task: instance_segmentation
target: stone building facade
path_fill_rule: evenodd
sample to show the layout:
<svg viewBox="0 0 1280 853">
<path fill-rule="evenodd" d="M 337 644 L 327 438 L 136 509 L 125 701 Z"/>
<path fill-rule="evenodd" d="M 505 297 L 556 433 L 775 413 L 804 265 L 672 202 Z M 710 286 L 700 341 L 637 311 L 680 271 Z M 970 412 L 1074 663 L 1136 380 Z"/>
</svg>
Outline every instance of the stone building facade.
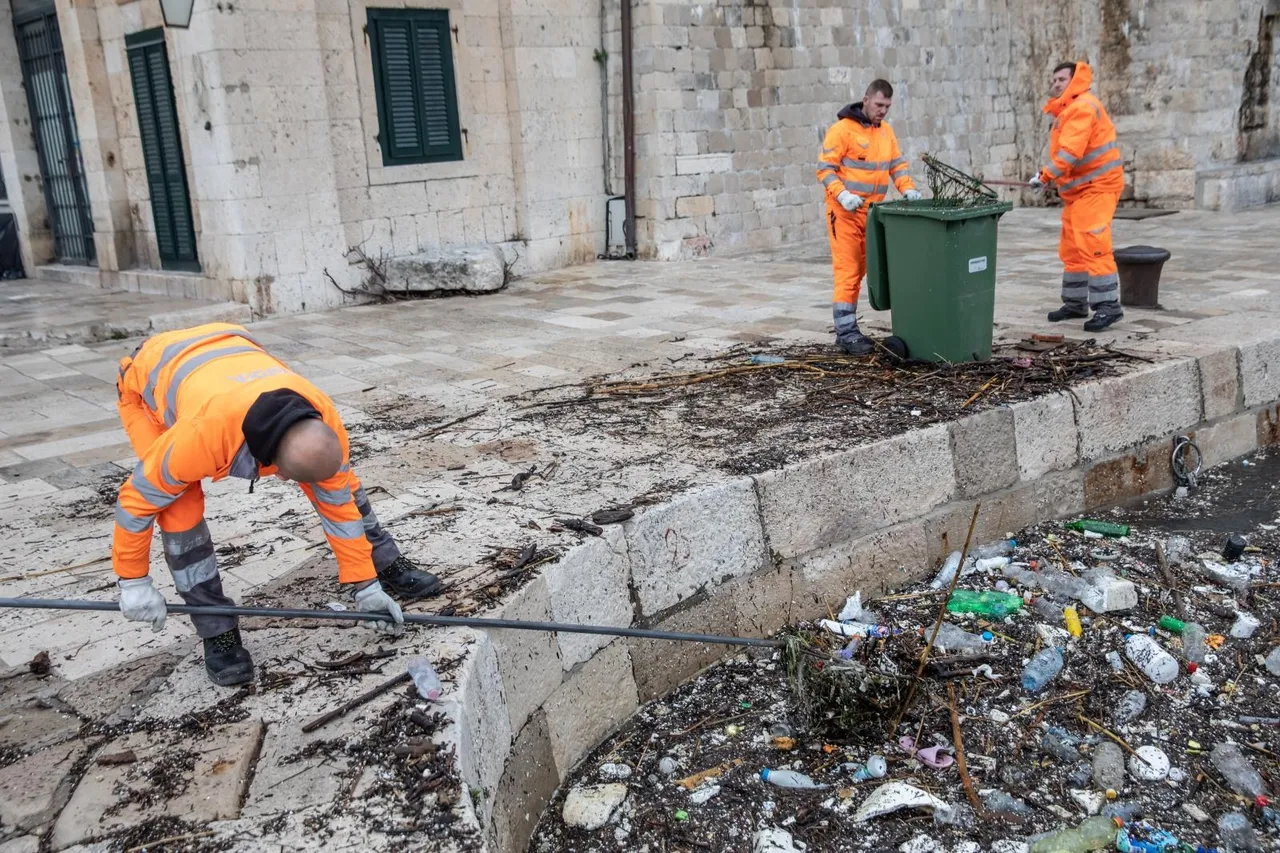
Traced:
<svg viewBox="0 0 1280 853">
<path fill-rule="evenodd" d="M 606 202 L 623 191 L 619 0 L 196 0 L 188 29 L 164 28 L 159 0 L 0 0 L 0 163 L 19 225 L 26 269 L 104 286 L 246 302 L 261 314 L 331 307 L 365 282 L 370 271 L 347 250 L 358 245 L 368 258 L 402 258 L 466 246 L 492 246 L 518 272 L 585 262 L 606 249 Z M 1126 203 L 1164 207 L 1236 207 L 1280 198 L 1280 52 L 1276 44 L 1278 0 L 1069 0 L 1049 5 L 1000 0 L 678 0 L 633 0 L 637 243 L 641 257 L 668 259 L 821 237 L 821 193 L 812 173 L 820 139 L 838 109 L 878 75 L 898 87 L 891 120 L 909 159 L 926 152 L 989 177 L 1027 177 L 1041 158 L 1049 130 L 1040 110 L 1049 69 L 1064 57 L 1089 59 L 1116 123 L 1126 159 Z M 426 9 L 446 23 L 456 156 L 388 159 L 389 66 L 379 64 L 377 15 Z M 138 104 L 142 52 L 168 69 L 178 150 L 165 157 L 143 143 L 165 93 L 163 80 Z M 56 23 L 66 83 L 50 88 L 18 45 L 40 15 Z M 40 98 L 63 104 L 63 145 L 50 143 Z M 190 253 L 165 251 L 184 203 L 189 209 Z M 67 251 L 68 233 L 84 237 L 84 251 Z M 423 64 L 415 82 L 438 72 Z"/>
</svg>

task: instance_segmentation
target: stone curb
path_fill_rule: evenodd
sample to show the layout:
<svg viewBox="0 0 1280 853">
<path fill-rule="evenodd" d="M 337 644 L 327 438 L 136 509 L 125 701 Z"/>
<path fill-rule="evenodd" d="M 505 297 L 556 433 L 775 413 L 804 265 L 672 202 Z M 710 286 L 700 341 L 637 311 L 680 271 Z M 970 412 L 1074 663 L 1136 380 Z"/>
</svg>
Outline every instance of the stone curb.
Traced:
<svg viewBox="0 0 1280 853">
<path fill-rule="evenodd" d="M 975 502 L 983 505 L 975 537 L 982 542 L 1042 520 L 1074 514 L 1174 486 L 1170 463 L 1173 436 L 1189 433 L 1198 444 L 1208 467 L 1280 441 L 1280 337 L 1258 335 L 1230 348 L 1211 343 L 1211 331 L 1195 340 L 1164 341 L 1132 349 L 1154 363 L 1064 392 L 973 415 L 748 478 L 734 478 L 678 496 L 581 545 L 505 602 L 501 616 L 763 635 L 837 604 L 857 588 L 871 595 L 917 578 L 946 553 L 961 546 Z M 538 819 L 562 780 L 589 751 L 644 702 L 663 695 L 724 655 L 725 648 L 684 644 L 679 650 L 653 641 L 495 631 L 478 639 L 458 681 L 459 755 L 466 784 L 483 792 L 475 811 L 490 850 L 524 851 Z"/>
</svg>

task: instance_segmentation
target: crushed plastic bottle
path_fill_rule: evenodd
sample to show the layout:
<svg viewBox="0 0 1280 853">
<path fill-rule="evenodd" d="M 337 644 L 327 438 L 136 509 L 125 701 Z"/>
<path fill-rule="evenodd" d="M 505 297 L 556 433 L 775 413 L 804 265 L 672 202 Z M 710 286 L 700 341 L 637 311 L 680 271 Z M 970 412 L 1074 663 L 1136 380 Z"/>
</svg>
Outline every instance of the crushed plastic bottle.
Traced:
<svg viewBox="0 0 1280 853">
<path fill-rule="evenodd" d="M 1242 639 L 1247 639 L 1252 637 L 1261 624 L 1260 620 L 1252 615 L 1242 611 L 1236 611 L 1236 621 L 1230 630 L 1230 636 Z"/>
<path fill-rule="evenodd" d="M 1224 853 L 1262 853 L 1263 848 L 1247 817 L 1238 812 L 1221 815 L 1218 822 L 1218 827 L 1220 842 Z"/>
<path fill-rule="evenodd" d="M 1198 623 L 1188 622 L 1183 629 L 1182 634 L 1184 653 L 1188 661 L 1198 665 L 1204 663 L 1207 655 L 1207 638 L 1208 634 L 1205 628 Z"/>
<path fill-rule="evenodd" d="M 1065 732 L 1055 727 L 1050 727 L 1042 736 L 1040 747 L 1043 752 L 1063 762 L 1075 762 L 1080 758 L 1080 754 L 1072 739 Z"/>
<path fill-rule="evenodd" d="M 1057 647 L 1050 647 L 1042 650 L 1034 656 L 1024 669 L 1021 675 L 1021 683 L 1025 691 L 1034 694 L 1040 692 L 1056 677 L 1063 667 L 1063 660 L 1061 652 Z"/>
<path fill-rule="evenodd" d="M 988 558 L 977 559 L 974 563 L 974 568 L 978 571 L 988 572 L 994 570 L 1010 565 L 1011 561 L 1009 557 L 992 557 Z"/>
<path fill-rule="evenodd" d="M 433 702 L 438 700 L 442 694 L 443 690 L 441 682 L 431 663 L 425 658 L 419 657 L 410 661 L 407 666 L 407 670 L 419 694 L 422 698 Z"/>
<path fill-rule="evenodd" d="M 985 809 L 990 812 L 1005 813 L 1025 818 L 1033 816 L 1033 809 L 1023 800 L 998 789 L 986 792 L 982 797 Z"/>
<path fill-rule="evenodd" d="M 1114 721 L 1119 724 L 1127 723 L 1137 719 L 1144 712 L 1147 702 L 1147 695 L 1144 691 L 1130 690 L 1125 693 L 1117 703 L 1113 715 Z"/>
<path fill-rule="evenodd" d="M 974 613 L 999 618 L 1003 618 L 1020 609 L 1024 600 L 1019 596 L 992 591 L 976 592 L 968 590 L 956 590 L 946 604 L 948 612 L 957 613 Z"/>
<path fill-rule="evenodd" d="M 781 356 L 769 354 L 754 354 L 750 360 L 750 364 L 755 365 L 771 365 L 784 363 L 787 360 Z"/>
<path fill-rule="evenodd" d="M 1119 824 L 1115 818 L 1099 816 L 1088 818 L 1075 827 L 1062 830 L 1040 839 L 1031 846 L 1030 853 L 1085 853 L 1104 848 L 1109 849 L 1114 845 L 1119 828 Z"/>
<path fill-rule="evenodd" d="M 934 589 L 944 589 L 949 588 L 959 569 L 962 555 L 960 551 L 954 551 L 947 558 L 930 585 Z"/>
<path fill-rule="evenodd" d="M 1017 544 L 1016 540 L 1010 539 L 1002 539 L 994 542 L 985 544 L 974 549 L 969 554 L 976 560 L 987 559 L 1006 556 L 1012 553 Z"/>
<path fill-rule="evenodd" d="M 1145 813 L 1142 805 L 1135 803 L 1126 803 L 1112 802 L 1104 806 L 1101 812 L 1101 816 L 1118 818 L 1127 824 L 1141 818 Z"/>
<path fill-rule="evenodd" d="M 784 769 L 776 770 L 765 768 L 760 771 L 760 777 L 764 782 L 783 788 L 806 789 L 821 789 L 829 787 L 828 785 L 816 783 L 812 778 L 796 771 Z"/>
<path fill-rule="evenodd" d="M 1131 528 L 1127 525 L 1091 519 L 1081 519 L 1076 521 L 1069 522 L 1063 526 L 1069 529 L 1085 532 L 1101 533 L 1103 536 L 1118 537 L 1128 536 Z"/>
<path fill-rule="evenodd" d="M 1094 752 L 1093 761 L 1093 779 L 1096 786 L 1104 791 L 1114 791 L 1119 792 L 1123 787 L 1125 776 L 1125 761 L 1124 754 L 1120 746 L 1110 740 L 1099 743 Z"/>
<path fill-rule="evenodd" d="M 1171 566 L 1182 566 L 1192 555 L 1192 544 L 1188 538 L 1183 536 L 1172 536 L 1166 542 L 1164 548 L 1167 561 Z"/>
<path fill-rule="evenodd" d="M 1032 603 L 1032 607 L 1036 612 L 1039 615 L 1051 624 L 1057 625 L 1061 622 L 1063 615 L 1063 608 L 1051 599 L 1045 596 L 1041 596 L 1034 599 Z"/>
<path fill-rule="evenodd" d="M 1265 657 L 1264 664 L 1269 673 L 1276 676 L 1280 676 L 1280 646 L 1277 646 Z"/>
<path fill-rule="evenodd" d="M 1133 634 L 1126 639 L 1125 648 L 1126 655 L 1149 679 L 1158 684 L 1166 684 L 1177 678 L 1179 671 L 1178 663 L 1155 639 L 1145 634 Z"/>
<path fill-rule="evenodd" d="M 1124 671 L 1124 665 L 1123 660 L 1120 654 L 1114 650 L 1106 653 L 1105 658 L 1113 671 L 1118 673 Z"/>
<path fill-rule="evenodd" d="M 1238 744 L 1231 742 L 1221 742 L 1214 747 L 1210 755 L 1211 761 L 1233 791 L 1241 795 L 1253 799 L 1264 793 L 1264 785 L 1262 777 L 1242 751 Z"/>
<path fill-rule="evenodd" d="M 978 652 L 984 650 L 987 644 L 981 636 L 968 632 L 949 622 L 942 622 L 934 644 L 946 652 Z"/>
</svg>

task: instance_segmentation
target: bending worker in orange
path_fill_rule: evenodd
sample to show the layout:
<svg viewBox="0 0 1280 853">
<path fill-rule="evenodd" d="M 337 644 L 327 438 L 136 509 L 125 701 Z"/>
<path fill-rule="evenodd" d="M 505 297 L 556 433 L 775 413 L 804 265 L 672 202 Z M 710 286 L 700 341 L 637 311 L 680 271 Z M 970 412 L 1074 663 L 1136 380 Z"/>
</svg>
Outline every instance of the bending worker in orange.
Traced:
<svg viewBox="0 0 1280 853">
<path fill-rule="evenodd" d="M 393 538 L 381 527 L 349 462 L 347 435 L 335 407 L 325 394 L 264 351 L 242 326 L 218 323 L 155 335 L 119 363 L 118 408 L 128 437 L 140 461 L 120 489 L 115 511 L 112 564 L 119 578 L 120 609 L 129 620 L 151 622 L 154 631 L 162 629 L 167 610 L 165 600 L 149 579 L 149 554 L 154 523 L 160 526 L 165 558 L 181 598 L 191 606 L 229 606 L 235 603 L 223 593 L 214 548 L 204 516 L 203 478 L 243 477 L 252 484 L 263 475 L 296 481 L 313 504 L 338 564 L 340 582 L 351 585 L 356 606 L 361 611 L 391 613 L 394 623 L 365 623 L 393 633 L 403 629 L 403 614 L 382 586 L 403 597 L 437 595 L 441 583 L 401 554 Z M 252 680 L 253 662 L 243 645 L 234 616 L 193 616 L 192 622 L 203 641 L 207 674 L 215 684 L 227 686 Z"/>
<path fill-rule="evenodd" d="M 1059 253 L 1064 266 L 1062 289 L 1063 306 L 1047 315 L 1052 322 L 1089 316 L 1090 307 L 1095 314 L 1082 325 L 1085 331 L 1101 331 L 1121 318 L 1117 268 L 1113 255 L 1111 224 L 1124 184 L 1123 164 L 1114 126 L 1100 100 L 1089 91 L 1093 76 L 1089 64 L 1066 62 L 1054 69 L 1050 98 L 1043 110 L 1055 118 L 1050 136 L 1050 163 L 1030 183 L 1034 190 L 1053 183 L 1063 203 Z"/>
<path fill-rule="evenodd" d="M 826 132 L 816 174 L 825 189 L 828 237 L 831 249 L 834 278 L 833 315 L 837 345 L 848 354 L 861 355 L 872 352 L 873 344 L 858 328 L 856 307 L 866 266 L 866 225 L 868 205 L 885 200 L 890 180 L 908 200 L 919 199 L 894 132 L 885 119 L 892 104 L 893 88 L 886 80 L 878 79 L 869 84 L 861 103 L 850 104 L 839 111 L 837 122 Z"/>
</svg>

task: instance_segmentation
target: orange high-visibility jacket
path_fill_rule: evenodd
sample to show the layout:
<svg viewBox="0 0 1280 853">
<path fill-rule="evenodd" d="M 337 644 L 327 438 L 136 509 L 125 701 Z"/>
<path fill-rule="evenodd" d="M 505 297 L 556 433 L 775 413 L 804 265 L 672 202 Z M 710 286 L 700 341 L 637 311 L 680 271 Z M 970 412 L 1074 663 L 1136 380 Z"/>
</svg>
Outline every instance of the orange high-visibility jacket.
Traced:
<svg viewBox="0 0 1280 853">
<path fill-rule="evenodd" d="M 242 326 L 217 323 L 153 336 L 132 356 L 122 360 L 118 385 L 120 414 L 140 461 L 121 488 L 116 506 L 112 566 L 121 578 L 138 578 L 148 574 L 153 521 L 192 484 L 234 476 L 252 480 L 276 473 L 275 466 L 259 462 L 250 451 L 244 424 L 247 415 L 262 394 L 288 388 L 305 399 L 320 417 L 340 437 L 344 462 L 336 475 L 322 482 L 299 484 L 317 510 L 324 532 L 338 562 L 340 582 L 353 583 L 376 577 L 361 515 L 352 496 L 360 484 L 349 467 L 347 434 L 334 406 L 325 394 L 265 352 Z"/>
<path fill-rule="evenodd" d="M 1089 90 L 1092 83 L 1092 70 L 1086 62 L 1079 62 L 1068 86 L 1062 95 L 1047 102 L 1043 111 L 1055 117 L 1050 139 L 1050 164 L 1041 171 L 1040 178 L 1046 183 L 1055 183 L 1059 194 L 1064 200 L 1073 200 L 1089 188 L 1119 193 L 1124 185 L 1123 164 L 1114 126 L 1102 103 Z"/>
<path fill-rule="evenodd" d="M 838 121 L 830 127 L 824 139 L 815 175 L 825 188 L 828 207 L 840 215 L 851 216 L 836 200 L 841 191 L 847 190 L 864 198 L 868 204 L 883 201 L 892 181 L 900 193 L 915 187 L 908 173 L 908 165 L 900 150 L 894 131 L 886 121 L 875 125 L 864 116 L 861 103 L 845 106 L 838 114 Z"/>
</svg>

